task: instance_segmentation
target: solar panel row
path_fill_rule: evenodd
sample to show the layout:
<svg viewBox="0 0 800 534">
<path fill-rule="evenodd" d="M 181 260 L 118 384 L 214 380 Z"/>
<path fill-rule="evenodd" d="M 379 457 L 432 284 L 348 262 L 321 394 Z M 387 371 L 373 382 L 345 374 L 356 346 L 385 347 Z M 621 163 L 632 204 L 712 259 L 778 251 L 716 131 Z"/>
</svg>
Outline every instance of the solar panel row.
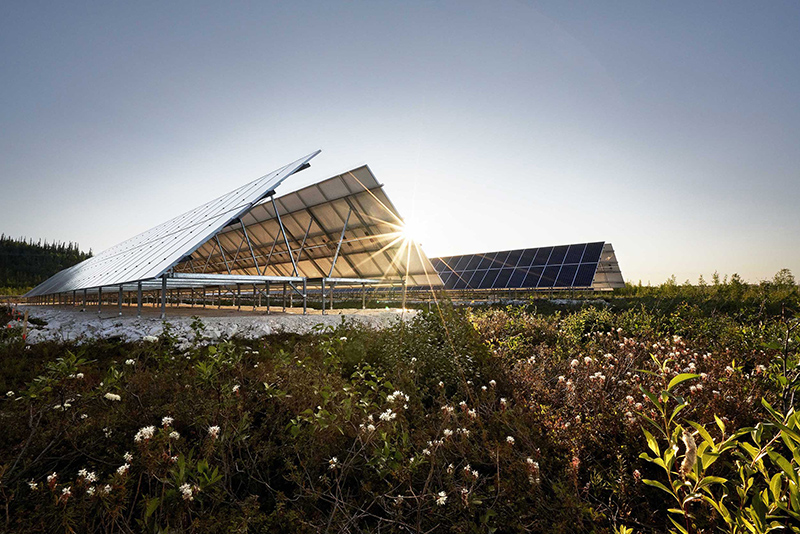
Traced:
<svg viewBox="0 0 800 534">
<path fill-rule="evenodd" d="M 446 289 L 490 289 L 513 288 L 580 288 L 591 287 L 603 247 L 604 242 L 578 244 L 446 257 L 430 259 L 440 276 Z"/>
</svg>

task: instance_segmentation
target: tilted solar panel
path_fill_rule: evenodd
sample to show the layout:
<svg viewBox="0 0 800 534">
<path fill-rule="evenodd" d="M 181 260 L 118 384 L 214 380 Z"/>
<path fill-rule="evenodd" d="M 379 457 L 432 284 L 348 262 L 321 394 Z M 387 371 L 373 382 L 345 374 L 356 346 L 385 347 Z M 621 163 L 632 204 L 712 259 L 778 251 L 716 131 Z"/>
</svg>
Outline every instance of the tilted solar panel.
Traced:
<svg viewBox="0 0 800 534">
<path fill-rule="evenodd" d="M 444 257 L 431 259 L 432 264 L 439 274 L 446 289 L 456 290 L 477 289 L 544 289 L 588 288 L 592 286 L 605 242 L 594 242 L 550 247 L 532 248 Z"/>
</svg>

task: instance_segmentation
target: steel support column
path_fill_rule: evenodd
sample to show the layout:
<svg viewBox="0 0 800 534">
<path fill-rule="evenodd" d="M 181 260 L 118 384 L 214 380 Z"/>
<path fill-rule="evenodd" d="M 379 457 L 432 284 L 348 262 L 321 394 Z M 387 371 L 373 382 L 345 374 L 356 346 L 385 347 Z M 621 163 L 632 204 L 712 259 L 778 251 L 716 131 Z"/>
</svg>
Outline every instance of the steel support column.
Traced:
<svg viewBox="0 0 800 534">
<path fill-rule="evenodd" d="M 162 276 L 161 300 L 161 318 L 163 321 L 166 317 L 166 311 L 167 289 L 167 280 L 166 276 Z"/>
<path fill-rule="evenodd" d="M 122 317 L 122 312 L 123 292 L 123 285 L 119 285 L 118 296 L 118 315 Z"/>
<path fill-rule="evenodd" d="M 142 282 L 140 281 L 138 282 L 137 283 L 137 317 L 141 317 L 142 309 Z"/>
</svg>

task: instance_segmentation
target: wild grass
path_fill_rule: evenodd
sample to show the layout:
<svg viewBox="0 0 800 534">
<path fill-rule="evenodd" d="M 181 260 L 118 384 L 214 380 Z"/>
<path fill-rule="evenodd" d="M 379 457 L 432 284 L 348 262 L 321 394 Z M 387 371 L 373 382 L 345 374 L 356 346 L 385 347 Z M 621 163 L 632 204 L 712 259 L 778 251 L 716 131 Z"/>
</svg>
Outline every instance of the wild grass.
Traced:
<svg viewBox="0 0 800 534">
<path fill-rule="evenodd" d="M 12 532 L 594 532 L 736 531 L 755 524 L 764 532 L 774 523 L 798 529 L 796 422 L 793 413 L 798 377 L 797 289 L 776 286 L 743 307 L 740 297 L 721 297 L 712 304 L 702 295 L 618 296 L 605 304 L 538 312 L 537 306 L 457 310 L 444 307 L 381 331 L 345 323 L 307 336 L 273 335 L 256 342 L 232 339 L 179 351 L 169 332 L 153 342 L 25 345 L 14 328 L 0 333 L 0 420 L 0 506 L 3 530 Z M 688 454 L 684 429 L 692 436 L 697 450 Z"/>
</svg>

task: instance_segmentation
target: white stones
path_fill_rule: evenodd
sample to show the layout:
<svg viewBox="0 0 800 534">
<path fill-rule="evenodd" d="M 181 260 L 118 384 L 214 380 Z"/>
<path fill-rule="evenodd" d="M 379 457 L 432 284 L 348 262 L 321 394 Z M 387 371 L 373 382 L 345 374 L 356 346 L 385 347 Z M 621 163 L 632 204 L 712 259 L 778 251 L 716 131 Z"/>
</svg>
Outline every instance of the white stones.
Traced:
<svg viewBox="0 0 800 534">
<path fill-rule="evenodd" d="M 139 317 L 129 316 L 103 318 L 93 314 L 80 313 L 79 309 L 56 309 L 40 306 L 18 306 L 22 310 L 29 310 L 30 316 L 44 320 L 47 324 L 43 326 L 30 325 L 26 340 L 29 345 L 52 339 L 58 341 L 67 340 L 81 342 L 88 339 L 117 337 L 129 342 L 140 341 L 149 336 L 161 337 L 163 333 L 163 321 L 156 315 Z M 342 314 L 322 315 L 277 314 L 271 315 L 245 315 L 225 314 L 217 317 L 203 316 L 201 320 L 206 328 L 200 333 L 203 341 L 195 339 L 197 335 L 191 326 L 194 319 L 190 316 L 178 315 L 169 316 L 169 309 L 167 320 L 179 350 L 187 350 L 197 343 L 205 344 L 236 336 L 247 339 L 255 339 L 281 332 L 304 334 L 311 333 L 316 325 L 337 326 L 342 322 Z M 415 311 L 402 314 L 396 311 L 372 310 L 365 313 L 360 311 L 345 315 L 348 321 L 354 321 L 375 328 L 383 328 L 401 320 L 409 320 L 416 315 Z"/>
</svg>

